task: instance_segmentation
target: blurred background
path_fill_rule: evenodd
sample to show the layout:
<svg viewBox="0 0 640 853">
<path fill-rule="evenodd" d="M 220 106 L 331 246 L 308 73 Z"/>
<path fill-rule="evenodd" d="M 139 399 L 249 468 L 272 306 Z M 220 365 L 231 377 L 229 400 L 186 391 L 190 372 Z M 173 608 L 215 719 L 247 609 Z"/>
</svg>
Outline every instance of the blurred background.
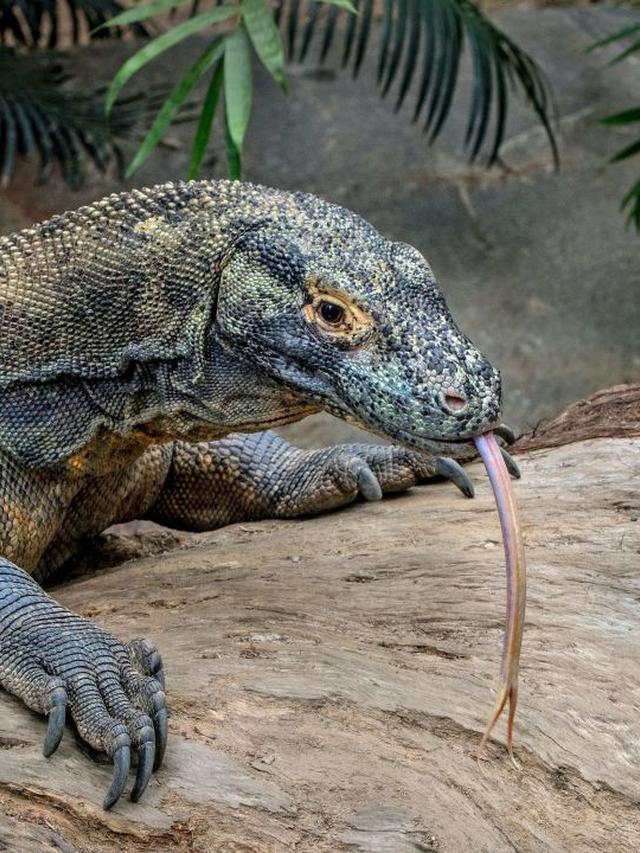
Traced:
<svg viewBox="0 0 640 853">
<path fill-rule="evenodd" d="M 376 81 L 380 61 L 376 46 L 384 35 L 386 7 L 372 7 L 369 40 L 357 78 L 331 57 L 343 48 L 337 37 L 324 63 L 310 51 L 301 63 L 295 54 L 286 62 L 287 94 L 252 55 L 253 97 L 242 162 L 244 179 L 287 189 L 309 191 L 359 212 L 389 237 L 412 243 L 428 257 L 458 323 L 503 372 L 505 420 L 521 432 L 596 389 L 640 377 L 640 239 L 633 222 L 627 224 L 619 206 L 640 173 L 638 155 L 607 164 L 619 149 L 633 147 L 637 132 L 631 119 L 603 126 L 600 118 L 632 109 L 640 99 L 640 53 L 631 51 L 615 62 L 627 45 L 614 38 L 596 50 L 590 47 L 623 30 L 640 41 L 640 7 L 599 4 L 537 5 L 529 2 L 482 6 L 482 13 L 540 66 L 556 104 L 547 106 L 561 156 L 558 170 L 540 117 L 523 98 L 510 98 L 499 156 L 470 159 L 464 140 L 473 89 L 474 61 L 463 51 L 450 116 L 432 146 L 412 118 L 411 96 L 421 84 L 417 75 L 399 112 L 394 112 L 395 97 L 381 98 Z M 63 157 L 53 156 L 45 184 L 38 175 L 42 152 L 16 151 L 7 165 L 7 147 L 11 140 L 10 109 L 20 100 L 8 82 L 16 62 L 28 59 L 62 64 L 59 69 L 44 64 L 45 84 L 59 72 L 58 90 L 73 97 L 83 86 L 97 93 L 99 117 L 104 91 L 128 57 L 177 24 L 173 18 L 155 19 L 153 32 L 102 30 L 102 35 L 120 36 L 89 40 L 87 23 L 75 39 L 62 10 L 55 46 L 49 25 L 44 35 L 19 39 L 6 22 L 13 3 L 0 0 L 0 30 L 5 29 L 0 66 L 0 152 L 4 152 L 3 186 L 0 192 L 0 235 L 115 191 L 187 177 L 206 85 L 195 86 L 183 104 L 182 120 L 167 127 L 161 142 L 131 177 L 123 179 L 114 156 L 112 165 L 70 147 L 82 173 L 74 178 Z M 129 164 L 165 95 L 211 43 L 211 34 L 201 30 L 138 72 L 120 97 L 131 94 L 130 118 L 117 142 L 123 165 Z M 324 415 L 286 429 L 302 444 L 322 444 L 348 436 L 353 431 Z M 217 116 L 198 173 L 203 178 L 227 176 L 223 121 Z M 14 145 L 25 125 L 13 121 Z M 106 18 L 123 10 L 111 3 Z M 500 95 L 494 81 L 493 102 Z"/>
</svg>

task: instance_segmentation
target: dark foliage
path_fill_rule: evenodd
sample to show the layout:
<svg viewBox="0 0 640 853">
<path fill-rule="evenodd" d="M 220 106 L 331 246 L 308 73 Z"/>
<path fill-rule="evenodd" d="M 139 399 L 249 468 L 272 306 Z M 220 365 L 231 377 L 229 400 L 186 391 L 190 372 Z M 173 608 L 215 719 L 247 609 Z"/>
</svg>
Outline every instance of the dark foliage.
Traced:
<svg viewBox="0 0 640 853">
<path fill-rule="evenodd" d="M 121 167 L 121 154 L 116 140 L 129 134 L 150 113 L 155 111 L 163 99 L 161 95 L 142 96 L 134 95 L 121 100 L 108 118 L 104 114 L 104 89 L 89 93 L 72 88 L 69 84 L 69 76 L 62 61 L 42 54 L 25 55 L 0 47 L 0 185 L 6 185 L 14 172 L 17 157 L 22 156 L 39 162 L 38 177 L 42 183 L 48 179 L 55 163 L 59 164 L 64 181 L 75 187 L 82 182 L 85 163 L 90 160 L 100 171 L 104 171 L 114 159 Z"/>
</svg>

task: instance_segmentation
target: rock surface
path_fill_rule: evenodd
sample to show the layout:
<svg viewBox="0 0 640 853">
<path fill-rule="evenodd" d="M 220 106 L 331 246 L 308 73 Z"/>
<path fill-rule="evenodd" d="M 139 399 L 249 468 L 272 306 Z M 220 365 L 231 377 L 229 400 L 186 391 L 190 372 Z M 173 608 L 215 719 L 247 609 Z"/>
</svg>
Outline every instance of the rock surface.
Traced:
<svg viewBox="0 0 640 853">
<path fill-rule="evenodd" d="M 598 438 L 520 454 L 523 479 L 517 486 L 525 527 L 529 568 L 529 594 L 516 733 L 517 771 L 509 762 L 501 742 L 490 743 L 487 762 L 476 763 L 476 749 L 490 709 L 498 669 L 504 616 L 504 567 L 498 522 L 486 476 L 477 464 L 470 469 L 477 486 L 477 499 L 466 501 L 448 483 L 434 484 L 395 498 L 304 521 L 240 524 L 207 534 L 175 534 L 159 529 L 109 535 L 103 551 L 138 558 L 55 588 L 56 598 L 123 637 L 149 636 L 159 644 L 166 664 L 171 711 L 170 744 L 165 764 L 138 806 L 125 800 L 107 814 L 100 805 L 111 771 L 82 755 L 69 730 L 57 754 L 48 761 L 40 755 L 45 723 L 5 694 L 0 695 L 0 849 L 25 851 L 190 850 L 223 853 L 347 853 L 415 853 L 429 851 L 606 851 L 624 853 L 640 850 L 640 630 L 640 438 Z"/>
</svg>

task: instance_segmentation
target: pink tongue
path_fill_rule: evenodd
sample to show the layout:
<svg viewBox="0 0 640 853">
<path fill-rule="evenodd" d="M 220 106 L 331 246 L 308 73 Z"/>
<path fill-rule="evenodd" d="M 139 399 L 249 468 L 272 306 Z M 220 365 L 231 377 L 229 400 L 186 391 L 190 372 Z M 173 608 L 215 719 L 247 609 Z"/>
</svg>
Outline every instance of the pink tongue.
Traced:
<svg viewBox="0 0 640 853">
<path fill-rule="evenodd" d="M 524 620 L 526 593 L 526 572 L 524 550 L 518 510 L 511 481 L 494 434 L 490 432 L 473 439 L 485 465 L 494 493 L 501 525 L 506 562 L 507 590 L 507 610 L 501 669 L 496 702 L 490 719 L 482 738 L 478 751 L 480 756 L 489 737 L 505 706 L 509 702 L 507 734 L 507 748 L 511 759 L 515 762 L 513 755 L 513 726 L 517 703 L 519 662 Z"/>
</svg>

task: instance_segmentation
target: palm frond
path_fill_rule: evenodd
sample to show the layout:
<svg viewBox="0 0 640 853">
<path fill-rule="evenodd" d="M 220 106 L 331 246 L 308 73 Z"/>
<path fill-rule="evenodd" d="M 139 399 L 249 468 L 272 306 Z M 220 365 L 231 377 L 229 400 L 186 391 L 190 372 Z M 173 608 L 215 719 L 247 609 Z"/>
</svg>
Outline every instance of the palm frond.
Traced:
<svg viewBox="0 0 640 853">
<path fill-rule="evenodd" d="M 552 125 L 554 110 L 549 88 L 541 71 L 532 58 L 491 21 L 472 0 L 383 0 L 381 32 L 377 48 L 377 78 L 383 97 L 395 89 L 396 110 L 414 93 L 413 120 L 422 122 L 430 144 L 438 137 L 449 114 L 458 83 L 461 58 L 465 45 L 470 52 L 473 75 L 465 144 L 471 161 L 478 159 L 484 150 L 488 166 L 498 161 L 500 147 L 504 140 L 510 99 L 514 95 L 524 99 L 542 124 L 547 136 L 556 166 L 558 162 L 558 150 Z M 290 58 L 302 61 L 308 54 L 313 41 L 319 42 L 319 59 L 324 62 L 336 42 L 343 66 L 350 66 L 355 77 L 360 71 L 370 38 L 377 6 L 370 0 L 353 0 L 359 14 L 353 15 L 336 7 L 320 8 L 315 0 L 282 0 L 277 11 L 279 25 L 285 33 Z"/>
<path fill-rule="evenodd" d="M 122 157 L 116 140 L 130 134 L 157 109 L 162 100 L 160 93 L 142 96 L 137 94 L 121 100 L 108 119 L 104 113 L 104 89 L 90 93 L 68 87 L 70 76 L 61 61 L 42 55 L 22 55 L 6 48 L 0 48 L 0 186 L 6 186 L 13 175 L 18 158 L 23 157 L 38 161 L 38 180 L 46 183 L 56 162 L 59 166 L 64 180 L 74 188 L 83 181 L 85 164 L 90 161 L 103 173 L 113 161 L 121 163 Z"/>
<path fill-rule="evenodd" d="M 588 50 L 592 51 L 621 42 L 626 43 L 622 50 L 607 64 L 611 65 L 622 61 L 637 53 L 640 53 L 640 21 L 616 31 L 608 36 L 593 43 Z M 627 224 L 632 225 L 640 233 L 640 180 L 637 180 L 631 187 L 623 199 L 620 210 L 627 211 Z M 623 126 L 640 123 L 640 105 L 610 115 L 600 119 L 600 123 L 605 126 Z M 640 135 L 616 153 L 609 159 L 609 163 L 616 163 L 640 155 Z M 640 0 L 632 0 L 632 5 L 640 8 Z"/>
<path fill-rule="evenodd" d="M 76 44 L 89 38 L 107 38 L 121 35 L 127 30 L 138 36 L 145 36 L 149 32 L 142 23 L 135 22 L 127 27 L 114 29 L 106 29 L 102 26 L 114 16 L 124 11 L 126 7 L 116 0 L 0 0 L 0 44 L 13 45 L 55 47 L 62 40 Z"/>
<path fill-rule="evenodd" d="M 620 208 L 627 211 L 627 224 L 634 226 L 637 231 L 640 232 L 640 180 L 638 180 L 630 189 L 624 197 Z"/>
</svg>

